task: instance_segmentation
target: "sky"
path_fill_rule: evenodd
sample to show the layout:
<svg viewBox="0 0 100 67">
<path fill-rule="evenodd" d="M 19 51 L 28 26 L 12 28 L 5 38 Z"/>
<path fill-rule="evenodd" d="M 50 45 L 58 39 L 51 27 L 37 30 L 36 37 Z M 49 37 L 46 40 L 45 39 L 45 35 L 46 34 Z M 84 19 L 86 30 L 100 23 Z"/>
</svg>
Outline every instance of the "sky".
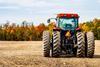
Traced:
<svg viewBox="0 0 100 67">
<path fill-rule="evenodd" d="M 100 0 L 0 0 L 0 24 L 6 23 L 8 21 L 12 23 L 16 23 L 20 24 L 22 21 L 26 21 L 30 23 L 32 22 L 35 24 L 33 25 L 38 25 L 39 23 L 43 23 L 47 24 L 46 20 L 49 18 L 53 17 L 57 17 L 55 16 L 59 13 L 78 13 L 80 17 L 79 22 L 83 22 L 93 20 L 95 18 L 100 18 Z"/>
</svg>

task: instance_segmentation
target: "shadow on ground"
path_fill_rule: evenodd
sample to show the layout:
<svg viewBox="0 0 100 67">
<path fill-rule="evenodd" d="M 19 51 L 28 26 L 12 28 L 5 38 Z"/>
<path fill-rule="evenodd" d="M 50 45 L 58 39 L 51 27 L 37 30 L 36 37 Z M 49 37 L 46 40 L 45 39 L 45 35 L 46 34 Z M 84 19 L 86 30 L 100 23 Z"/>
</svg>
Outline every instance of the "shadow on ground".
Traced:
<svg viewBox="0 0 100 67">
<path fill-rule="evenodd" d="M 62 56 L 58 57 L 48 57 L 51 58 L 77 58 L 79 57 L 67 56 Z M 100 58 L 100 55 L 94 55 L 93 59 L 94 58 Z M 86 58 L 86 57 L 85 56 L 85 58 Z"/>
<path fill-rule="evenodd" d="M 100 58 L 100 55 L 94 55 L 94 58 Z"/>
</svg>

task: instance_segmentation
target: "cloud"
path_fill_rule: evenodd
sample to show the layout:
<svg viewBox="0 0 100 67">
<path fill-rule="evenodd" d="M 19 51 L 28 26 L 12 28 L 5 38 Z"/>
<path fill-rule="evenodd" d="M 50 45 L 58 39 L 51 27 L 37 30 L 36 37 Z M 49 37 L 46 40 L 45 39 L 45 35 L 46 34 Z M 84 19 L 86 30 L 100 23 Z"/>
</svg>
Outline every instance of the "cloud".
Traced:
<svg viewBox="0 0 100 67">
<path fill-rule="evenodd" d="M 100 3 L 100 0 L 98 0 L 98 3 Z"/>
<path fill-rule="evenodd" d="M 19 9 L 19 7 L 15 6 L 0 6 L 0 10 L 3 9 L 14 9 L 12 10 L 16 9 Z"/>
<path fill-rule="evenodd" d="M 12 4 L 24 6 L 28 5 L 32 5 L 34 3 L 32 1 L 34 0 L 0 0 L 0 3 Z"/>
<path fill-rule="evenodd" d="M 86 18 L 88 19 L 91 17 L 89 16 L 94 17 L 94 13 L 95 15 L 99 15 L 100 13 L 100 4 L 96 3 L 98 2 L 96 1 L 100 2 L 100 0 L 95 0 L 97 1 L 92 0 L 91 1 L 89 0 L 0 0 L 0 16 L 2 17 L 2 16 L 6 18 L 2 18 L 1 19 L 0 21 L 3 20 L 7 21 L 5 20 L 9 19 L 8 20 L 10 19 L 11 21 L 15 20 L 17 22 L 16 18 L 17 19 L 21 19 L 19 18 L 26 19 L 31 19 L 35 21 L 33 22 L 46 22 L 47 18 L 54 17 L 56 16 L 56 14 L 61 13 L 73 13 L 71 12 L 76 13 L 80 14 L 80 15 L 83 21 L 84 19 L 84 17 L 87 16 Z M 54 14 L 55 16 L 53 16 Z M 15 18 L 12 18 L 13 17 Z"/>
<path fill-rule="evenodd" d="M 0 3 L 13 4 L 18 5 L 22 7 L 43 7 L 50 6 L 54 6 L 56 4 L 53 2 L 47 2 L 50 0 L 38 0 L 40 1 L 36 0 L 0 0 Z"/>
</svg>

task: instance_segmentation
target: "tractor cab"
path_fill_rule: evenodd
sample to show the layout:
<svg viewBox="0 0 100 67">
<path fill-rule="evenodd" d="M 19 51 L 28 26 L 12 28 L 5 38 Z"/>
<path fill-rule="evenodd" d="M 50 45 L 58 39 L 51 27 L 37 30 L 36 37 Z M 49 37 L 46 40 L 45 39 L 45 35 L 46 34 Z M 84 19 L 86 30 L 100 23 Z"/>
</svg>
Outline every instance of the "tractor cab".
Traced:
<svg viewBox="0 0 100 67">
<path fill-rule="evenodd" d="M 78 18 L 79 18 L 78 14 L 59 14 L 57 15 L 58 21 L 58 27 L 59 27 L 63 30 L 73 30 L 78 27 Z"/>
<path fill-rule="evenodd" d="M 63 30 L 75 30 L 78 26 L 78 18 L 79 18 L 78 14 L 67 14 L 61 13 L 63 14 L 58 14 L 56 18 L 52 18 L 47 21 L 50 22 L 50 20 L 56 19 L 55 20 L 57 21 L 55 22 L 57 27 Z"/>
</svg>

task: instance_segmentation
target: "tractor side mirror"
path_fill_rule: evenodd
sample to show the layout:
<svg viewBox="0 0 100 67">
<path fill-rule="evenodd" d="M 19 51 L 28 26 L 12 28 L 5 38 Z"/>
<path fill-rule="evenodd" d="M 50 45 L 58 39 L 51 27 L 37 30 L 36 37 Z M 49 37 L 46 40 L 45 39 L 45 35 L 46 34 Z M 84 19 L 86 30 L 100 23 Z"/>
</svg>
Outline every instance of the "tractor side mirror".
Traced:
<svg viewBox="0 0 100 67">
<path fill-rule="evenodd" d="M 58 21 L 57 20 L 57 18 L 51 18 L 47 20 L 47 23 L 54 22 Z"/>
<path fill-rule="evenodd" d="M 48 18 L 47 23 L 50 23 L 50 19 L 49 20 Z"/>
</svg>

